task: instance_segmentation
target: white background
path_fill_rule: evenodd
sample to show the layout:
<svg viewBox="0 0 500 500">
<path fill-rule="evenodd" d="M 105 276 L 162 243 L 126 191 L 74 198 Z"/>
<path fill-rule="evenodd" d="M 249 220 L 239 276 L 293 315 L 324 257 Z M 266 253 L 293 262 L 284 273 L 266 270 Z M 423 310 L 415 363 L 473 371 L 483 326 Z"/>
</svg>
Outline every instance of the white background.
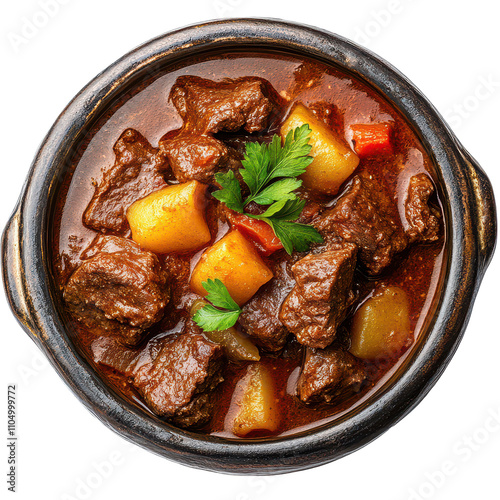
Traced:
<svg viewBox="0 0 500 500">
<path fill-rule="evenodd" d="M 102 424 L 81 405 L 16 323 L 4 298 L 0 298 L 1 329 L 2 411 L 0 436 L 6 435 L 6 384 L 18 383 L 18 499 L 115 499 L 159 498 L 257 500 L 282 498 L 363 499 L 500 499 L 499 299 L 500 257 L 495 257 L 481 287 L 465 338 L 446 372 L 425 400 L 407 417 L 378 440 L 347 458 L 311 471 L 266 478 L 227 476 L 193 470 L 167 461 L 125 442 Z M 42 0 L 2 1 L 0 50 L 2 69 L 0 221 L 3 228 L 16 202 L 30 164 L 41 140 L 65 105 L 95 75 L 130 49 L 164 32 L 191 23 L 222 17 L 276 17 L 315 25 L 360 42 L 392 63 L 414 82 L 449 121 L 461 141 L 484 168 L 500 194 L 499 122 L 500 110 L 499 6 L 491 0 L 460 1 L 412 0 L 315 1 L 295 2 L 288 0 L 185 0 L 180 2 L 148 0 L 48 0 L 58 5 L 45 25 L 20 42 L 26 20 L 43 20 Z M 6 498 L 7 447 L 0 446 L 1 498 Z M 499 422 L 491 426 L 494 413 Z"/>
</svg>

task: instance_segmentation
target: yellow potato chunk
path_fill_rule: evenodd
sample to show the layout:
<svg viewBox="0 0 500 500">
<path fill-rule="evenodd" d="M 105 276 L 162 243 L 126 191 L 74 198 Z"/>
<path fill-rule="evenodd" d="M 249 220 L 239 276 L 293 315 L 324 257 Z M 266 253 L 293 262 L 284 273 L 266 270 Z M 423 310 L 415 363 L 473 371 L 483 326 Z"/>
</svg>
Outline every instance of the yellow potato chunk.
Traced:
<svg viewBox="0 0 500 500">
<path fill-rule="evenodd" d="M 236 387 L 231 406 L 238 408 L 233 421 L 233 433 L 238 436 L 243 437 L 254 431 L 274 431 L 278 428 L 279 422 L 279 415 L 274 388 L 273 379 L 267 368 L 259 363 L 249 365 L 247 371 Z"/>
<path fill-rule="evenodd" d="M 352 174 L 359 164 L 359 158 L 348 146 L 343 139 L 339 138 L 328 126 L 317 118 L 312 111 L 299 103 L 293 110 L 282 126 L 280 133 L 284 140 L 289 131 L 306 124 L 311 128 L 310 139 L 309 143 L 312 147 L 310 155 L 314 158 L 304 174 L 300 177 L 303 181 L 303 185 L 308 188 L 326 194 L 335 195 L 345 180 Z"/>
<path fill-rule="evenodd" d="M 354 315 L 351 327 L 351 343 L 350 352 L 357 357 L 364 359 L 391 358 L 399 357 L 405 348 L 409 346 L 413 340 L 410 335 L 410 323 L 408 299 L 404 290 L 395 286 L 385 288 L 364 302 Z"/>
<path fill-rule="evenodd" d="M 145 197 L 133 203 L 127 211 L 127 217 L 132 233 L 132 239 L 143 248 L 158 253 L 183 253 L 197 250 L 210 241 L 211 235 L 204 216 L 205 194 L 207 186 L 195 181 L 186 183 L 168 186 Z"/>
<path fill-rule="evenodd" d="M 201 284 L 209 279 L 217 279 L 221 280 L 236 303 L 242 305 L 252 297 L 262 285 L 269 281 L 273 276 L 272 272 L 266 265 L 252 244 L 238 231 L 234 230 L 230 232 L 205 251 L 193 271 L 190 283 L 191 289 L 196 293 L 205 297 L 207 293 Z"/>
</svg>

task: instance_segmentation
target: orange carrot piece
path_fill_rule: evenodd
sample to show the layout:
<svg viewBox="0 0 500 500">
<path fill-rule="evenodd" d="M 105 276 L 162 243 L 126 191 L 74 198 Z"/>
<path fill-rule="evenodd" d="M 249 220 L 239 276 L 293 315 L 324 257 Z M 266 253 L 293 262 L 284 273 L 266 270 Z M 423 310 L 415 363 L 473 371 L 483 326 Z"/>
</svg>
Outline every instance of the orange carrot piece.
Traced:
<svg viewBox="0 0 500 500">
<path fill-rule="evenodd" d="M 281 241 L 276 236 L 272 228 L 264 221 L 252 218 L 235 212 L 231 214 L 230 219 L 232 226 L 240 230 L 240 232 L 253 241 L 263 255 L 269 255 L 283 248 Z"/>
<path fill-rule="evenodd" d="M 392 138 L 391 140 L 392 126 L 388 123 L 376 123 L 372 124 L 360 124 L 352 125 L 353 134 L 353 138 L 355 145 L 355 152 L 361 157 L 365 157 L 379 155 L 388 155 L 393 153 Z"/>
</svg>

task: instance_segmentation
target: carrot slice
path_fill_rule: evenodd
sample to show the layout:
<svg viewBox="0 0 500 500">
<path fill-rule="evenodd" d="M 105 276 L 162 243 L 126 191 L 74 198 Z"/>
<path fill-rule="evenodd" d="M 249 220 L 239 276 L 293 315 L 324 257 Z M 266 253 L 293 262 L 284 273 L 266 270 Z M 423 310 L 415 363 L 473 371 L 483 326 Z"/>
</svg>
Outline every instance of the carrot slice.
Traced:
<svg viewBox="0 0 500 500">
<path fill-rule="evenodd" d="M 281 241 L 276 236 L 272 228 L 265 222 L 261 220 L 254 219 L 245 215 L 234 212 L 230 214 L 230 221 L 233 227 L 237 228 L 243 234 L 254 242 L 262 254 L 267 256 L 283 248 Z"/>
<path fill-rule="evenodd" d="M 352 125 L 353 134 L 353 138 L 355 145 L 355 152 L 361 157 L 365 157 L 377 155 L 388 155 L 393 153 L 393 149 L 391 137 L 392 127 L 390 123 L 376 123 L 372 124 L 360 124 Z"/>
</svg>

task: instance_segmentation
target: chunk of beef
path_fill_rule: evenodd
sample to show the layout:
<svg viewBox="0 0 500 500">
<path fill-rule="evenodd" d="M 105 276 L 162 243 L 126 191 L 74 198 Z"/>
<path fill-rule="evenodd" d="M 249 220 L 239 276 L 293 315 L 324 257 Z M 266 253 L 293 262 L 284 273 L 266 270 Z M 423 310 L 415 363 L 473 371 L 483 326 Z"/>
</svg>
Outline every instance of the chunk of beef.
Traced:
<svg viewBox="0 0 500 500">
<path fill-rule="evenodd" d="M 191 289 L 189 280 L 191 269 L 191 260 L 189 256 L 173 254 L 168 254 L 164 256 L 164 267 L 165 271 L 168 275 L 172 290 L 171 295 L 171 302 L 178 308 L 182 309 L 189 303 L 192 297 L 198 297 Z"/>
<path fill-rule="evenodd" d="M 81 260 L 87 260 L 99 253 L 106 253 L 110 254 L 125 251 L 135 255 L 142 255 L 143 251 L 137 243 L 130 239 L 117 236 L 105 235 L 98 235 L 86 249 L 81 254 Z"/>
<path fill-rule="evenodd" d="M 140 359 L 144 359 L 141 365 L 151 361 L 151 356 L 147 347 L 142 350 L 130 349 L 119 342 L 112 337 L 103 336 L 98 338 L 92 342 L 91 348 L 94 362 L 111 368 L 129 377 L 133 375 L 136 369 Z"/>
<path fill-rule="evenodd" d="M 318 217 L 322 210 L 322 206 L 318 203 L 307 199 L 305 205 L 297 221 L 299 223 L 304 224 L 308 224 L 312 223 L 312 221 Z"/>
<path fill-rule="evenodd" d="M 243 308 L 239 318 L 239 322 L 249 336 L 254 340 L 257 345 L 270 352 L 279 352 L 285 346 L 289 333 L 284 326 L 278 316 L 280 308 L 284 300 L 294 285 L 294 279 L 288 274 L 286 262 L 284 262 L 273 269 L 274 278 L 260 288 L 258 293 L 253 296 Z"/>
<path fill-rule="evenodd" d="M 326 240 L 338 240 L 339 237 L 359 247 L 359 258 L 369 274 L 374 275 L 378 274 L 389 265 L 394 254 L 403 251 L 407 246 L 408 242 L 402 226 L 395 202 L 389 198 L 382 187 L 367 177 L 356 176 L 348 190 L 338 201 L 335 206 L 327 210 L 313 223 Z"/>
<path fill-rule="evenodd" d="M 178 335 L 171 335 L 165 338 L 162 348 L 152 362 L 145 364 L 134 373 L 133 383 L 151 410 L 159 416 L 167 418 L 175 424 L 184 427 L 198 427 L 210 421 L 214 400 L 214 391 L 218 384 L 223 381 L 222 371 L 224 359 L 221 347 L 207 340 L 199 333 L 185 332 Z"/>
<path fill-rule="evenodd" d="M 175 176 L 179 182 L 186 182 L 190 180 L 197 180 L 201 182 L 210 182 L 215 172 L 227 170 L 236 170 L 242 167 L 238 160 L 241 159 L 237 152 L 228 147 L 221 141 L 209 135 L 197 135 L 190 132 L 182 131 L 173 137 L 162 138 L 159 143 L 160 149 L 168 159 L 171 168 Z"/>
<path fill-rule="evenodd" d="M 145 330 L 161 319 L 165 307 L 169 299 L 169 290 L 166 284 L 166 276 L 156 255 L 148 251 L 141 250 L 139 246 L 132 241 L 120 237 L 101 235 L 85 253 L 83 262 L 71 275 L 64 289 L 64 298 L 75 317 L 97 333 L 118 336 L 123 343 L 133 346 L 140 341 Z"/>
<path fill-rule="evenodd" d="M 345 194 L 341 196 L 336 205 L 322 213 L 313 223 L 327 241 L 345 240 L 356 244 L 359 248 L 359 258 L 369 274 L 377 275 L 390 264 L 394 255 L 406 249 L 409 244 L 436 241 L 439 236 L 440 212 L 429 205 L 429 199 L 434 190 L 431 180 L 424 174 L 418 174 L 410 179 L 405 209 L 408 228 L 404 231 L 395 201 L 389 198 L 383 187 L 368 177 L 356 176 Z"/>
<path fill-rule="evenodd" d="M 148 141 L 138 132 L 132 129 L 127 129 L 122 134 L 114 146 L 115 164 L 104 172 L 101 182 L 97 185 L 93 196 L 83 215 L 83 221 L 85 225 L 98 231 L 120 235 L 126 234 L 129 228 L 126 216 L 127 209 L 133 202 L 165 186 L 165 181 L 161 171 L 166 169 L 168 165 L 166 157 L 150 145 Z"/>
<path fill-rule="evenodd" d="M 170 93 L 170 97 L 179 113 L 189 128 L 201 134 L 209 134 L 221 131 L 236 131 L 243 127 L 250 133 L 266 128 L 268 117 L 272 109 L 271 101 L 264 94 L 265 90 L 263 81 L 255 78 L 242 78 L 234 80 L 229 79 L 217 82 L 193 76 L 185 76 L 178 78 Z"/>
<path fill-rule="evenodd" d="M 203 182 L 209 181 L 215 172 L 227 162 L 228 151 L 225 145 L 220 141 L 210 136 L 201 136 L 189 133 L 178 135 L 172 138 L 160 141 L 160 147 L 167 157 L 173 172 L 179 182 L 185 182 L 189 180 L 197 180 Z"/>
<path fill-rule="evenodd" d="M 195 179 L 201 182 L 211 182 L 215 172 L 229 169 L 238 170 L 241 157 L 238 152 L 212 136 L 219 131 L 236 131 L 244 127 L 249 132 L 261 131 L 267 124 L 268 117 L 273 107 L 270 100 L 264 94 L 264 84 L 262 80 L 251 78 L 246 78 L 216 82 L 192 76 L 179 77 L 171 91 L 170 96 L 184 122 L 182 129 L 174 133 L 169 133 L 160 140 L 160 149 L 167 158 L 176 177 L 180 182 Z"/>
<path fill-rule="evenodd" d="M 91 349 L 94 362 L 108 367 L 132 379 L 136 373 L 144 364 L 151 364 L 163 347 L 167 339 L 171 339 L 172 333 L 164 335 L 159 335 L 154 337 L 143 347 L 136 348 L 124 345 L 117 340 L 116 337 L 104 336 L 99 337 L 92 341 L 91 345 Z M 179 328 L 175 328 L 175 332 L 190 333 L 200 333 L 198 326 L 192 321 L 181 320 L 178 324 Z"/>
<path fill-rule="evenodd" d="M 409 226 L 406 231 L 407 236 L 410 244 L 421 242 L 431 242 L 435 241 L 439 238 L 440 218 L 440 212 L 429 205 L 429 199 L 434 191 L 434 187 L 429 177 L 425 174 L 421 173 L 410 178 L 407 197 L 405 205 L 405 213 L 407 222 Z"/>
<path fill-rule="evenodd" d="M 295 335 L 299 343 L 313 347 L 327 347 L 335 338 L 337 328 L 344 319 L 347 309 L 354 299 L 352 284 L 356 263 L 357 247 L 349 243 L 345 243 L 337 248 L 325 251 L 318 254 L 309 254 L 297 262 L 292 267 L 292 272 L 297 283 L 283 303 L 279 314 L 279 318 L 284 326 Z"/>
<path fill-rule="evenodd" d="M 366 376 L 358 359 L 334 344 L 324 349 L 307 349 L 301 372 L 298 380 L 297 393 L 301 401 L 307 404 L 316 404 L 320 403 L 333 404 L 337 403 L 360 391 L 366 380 Z"/>
</svg>

